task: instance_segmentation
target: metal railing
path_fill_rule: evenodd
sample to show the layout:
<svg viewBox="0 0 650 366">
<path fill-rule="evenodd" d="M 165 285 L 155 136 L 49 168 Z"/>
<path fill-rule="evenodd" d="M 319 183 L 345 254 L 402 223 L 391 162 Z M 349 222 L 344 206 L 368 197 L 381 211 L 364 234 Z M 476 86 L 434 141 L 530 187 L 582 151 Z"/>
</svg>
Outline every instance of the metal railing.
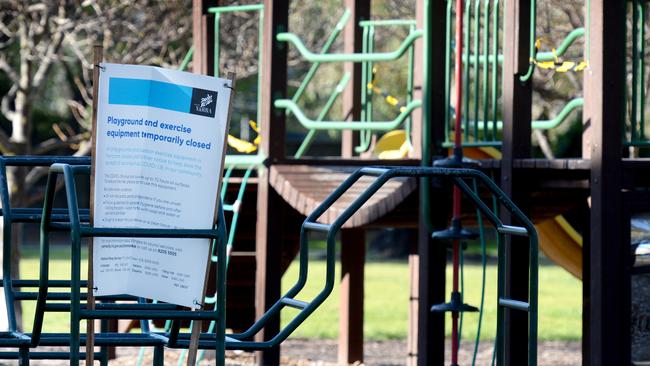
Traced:
<svg viewBox="0 0 650 366">
<path fill-rule="evenodd" d="M 502 64 L 503 60 L 501 35 L 503 10 L 502 0 L 475 0 L 466 6 L 464 15 L 465 19 L 463 59 L 464 66 L 463 75 L 463 86 L 464 96 L 462 128 L 463 134 L 463 146 L 468 147 L 501 146 L 501 131 L 504 123 L 500 120 L 500 109 L 499 100 L 501 96 Z M 552 61 L 566 54 L 577 41 L 585 36 L 586 31 L 583 27 L 575 29 L 568 34 L 554 52 L 539 52 L 535 47 L 535 17 L 531 17 L 531 58 L 537 62 Z M 451 105 L 451 80 L 453 60 L 452 56 L 453 44 L 452 22 L 453 0 L 447 0 L 447 11 L 445 83 L 445 98 L 447 105 Z M 531 128 L 536 129 L 551 129 L 558 126 L 569 118 L 572 112 L 582 107 L 584 103 L 583 98 L 573 98 L 551 120 L 533 120 Z M 452 138 L 455 115 L 454 109 L 450 107 L 445 113 L 445 136 L 444 147 L 452 147 L 454 143 Z M 523 81 L 529 79 L 534 72 L 534 64 L 532 61 L 527 74 L 522 76 Z M 530 6 L 535 9 L 534 3 Z M 531 14 L 536 13 L 531 9 Z"/>
<path fill-rule="evenodd" d="M 646 76 L 646 33 L 645 29 L 646 25 L 647 2 L 644 0 L 628 0 L 628 14 L 631 25 L 629 31 L 631 34 L 631 42 L 630 46 L 631 50 L 627 59 L 627 73 L 631 74 L 631 79 L 628 83 L 627 94 L 628 113 L 624 127 L 624 144 L 629 146 L 640 147 L 645 147 L 650 146 L 650 141 L 647 136 L 646 131 L 646 85 L 647 81 Z"/>
<path fill-rule="evenodd" d="M 360 21 L 359 26 L 363 28 L 362 45 L 362 52 L 347 54 L 343 53 L 333 54 L 328 53 L 331 39 L 342 30 L 349 16 L 347 9 L 343 16 L 337 25 L 334 32 L 319 54 L 309 51 L 295 34 L 286 32 L 276 35 L 277 41 L 288 42 L 293 44 L 305 60 L 313 63 L 310 71 L 296 94 L 291 100 L 283 99 L 276 100 L 273 105 L 277 108 L 282 108 L 294 115 L 298 122 L 309 131 L 305 139 L 295 155 L 296 159 L 302 157 L 311 144 L 316 131 L 329 130 L 335 130 L 360 131 L 360 144 L 354 148 L 358 154 L 367 151 L 371 144 L 372 134 L 378 131 L 390 131 L 404 124 L 408 136 L 411 126 L 411 112 L 421 106 L 421 101 L 413 101 L 414 42 L 423 35 L 423 31 L 415 29 L 415 20 L 376 20 Z M 315 120 L 307 117 L 298 106 L 297 101 L 303 88 L 304 83 L 311 81 L 311 72 L 323 62 L 354 62 L 362 64 L 361 121 L 324 121 L 325 117 L 329 112 L 335 100 L 343 91 L 348 81 L 350 76 L 345 73 Z M 390 121 L 373 121 L 373 100 L 374 63 L 382 61 L 393 61 L 401 57 L 408 52 L 408 69 L 406 91 L 406 105 L 400 109 L 400 114 Z M 375 31 L 377 27 L 404 27 L 408 27 L 409 31 L 406 37 L 394 51 L 386 52 L 375 52 Z"/>
</svg>

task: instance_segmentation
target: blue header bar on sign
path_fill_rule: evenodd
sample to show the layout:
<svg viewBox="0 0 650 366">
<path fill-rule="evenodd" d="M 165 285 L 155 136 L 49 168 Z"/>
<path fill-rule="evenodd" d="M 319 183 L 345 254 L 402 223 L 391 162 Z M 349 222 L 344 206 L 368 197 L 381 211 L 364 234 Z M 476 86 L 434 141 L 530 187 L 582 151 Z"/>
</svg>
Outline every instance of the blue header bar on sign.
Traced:
<svg viewBox="0 0 650 366">
<path fill-rule="evenodd" d="M 140 106 L 147 106 L 186 113 L 190 113 L 190 106 L 193 92 L 193 88 L 185 86 L 153 80 L 122 78 L 110 78 L 109 83 L 109 104 L 129 105 Z"/>
</svg>

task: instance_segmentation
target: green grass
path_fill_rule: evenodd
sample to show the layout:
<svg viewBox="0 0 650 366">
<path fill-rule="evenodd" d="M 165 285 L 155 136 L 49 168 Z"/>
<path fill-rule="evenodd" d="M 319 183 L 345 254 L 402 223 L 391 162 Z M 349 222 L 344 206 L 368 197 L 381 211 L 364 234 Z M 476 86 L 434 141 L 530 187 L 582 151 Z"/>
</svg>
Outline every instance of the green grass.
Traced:
<svg viewBox="0 0 650 366">
<path fill-rule="evenodd" d="M 50 279 L 70 279 L 71 266 L 69 260 L 70 254 L 70 250 L 55 246 L 51 250 L 50 255 L 51 257 L 49 275 Z M 30 279 L 37 279 L 39 275 L 39 268 L 40 262 L 38 249 L 34 247 L 22 248 L 20 266 L 20 272 L 21 278 Z M 43 328 L 44 332 L 65 332 L 69 331 L 69 313 L 57 312 L 47 312 L 45 316 Z M 23 304 L 23 320 L 24 328 L 31 331 L 33 323 L 33 318 L 35 303 L 34 301 L 25 301 Z M 82 251 L 81 275 L 84 280 L 87 276 L 87 252 L 84 247 Z M 82 321 L 81 329 L 85 329 L 85 321 Z M 37 291 L 37 289 L 27 289 L 30 291 Z M 57 291 L 57 289 L 51 289 L 52 292 Z"/>
<path fill-rule="evenodd" d="M 364 333 L 367 339 L 398 339 L 406 337 L 408 326 L 409 273 L 407 263 L 397 262 L 371 262 L 366 264 L 365 273 L 365 286 Z M 543 340 L 577 340 L 581 338 L 581 282 L 559 267 L 552 265 L 540 266 L 539 338 Z M 338 334 L 338 307 L 339 297 L 337 285 L 331 295 L 319 309 L 297 329 L 293 336 L 307 338 L 336 338 Z M 483 324 L 481 339 L 494 339 L 496 314 L 496 266 L 488 265 Z M 477 307 L 480 302 L 481 268 L 479 264 L 467 264 L 465 270 L 465 301 Z M 463 339 L 475 339 L 478 314 L 465 314 L 463 334 Z M 308 300 L 320 290 L 322 285 L 310 280 L 298 299 Z M 324 278 L 325 270 L 325 262 L 317 261 L 310 266 L 310 278 Z M 297 275 L 297 266 L 294 262 L 283 279 L 283 289 L 288 289 L 293 283 Z M 451 288 L 451 276 L 449 271 L 447 286 Z M 287 316 L 283 316 L 283 325 L 291 319 Z M 447 326 L 447 334 L 450 335 L 449 320 Z M 340 272 L 337 265 L 337 279 Z"/>
<path fill-rule="evenodd" d="M 398 339 L 406 337 L 408 324 L 409 275 L 407 262 L 376 262 L 372 261 L 366 264 L 365 273 L 365 294 L 364 331 L 367 339 Z M 539 338 L 546 340 L 576 340 L 581 338 L 581 283 L 559 267 L 551 265 L 540 266 L 540 309 Z M 297 329 L 293 337 L 318 338 L 336 338 L 338 334 L 338 285 L 319 309 Z M 487 274 L 488 284 L 486 291 L 484 322 L 481 339 L 492 339 L 494 335 L 496 314 L 495 299 L 495 288 L 496 270 L 494 265 L 489 265 Z M 475 306 L 479 306 L 481 271 L 480 265 L 472 263 L 467 265 L 465 271 L 465 301 Z M 298 299 L 308 300 L 322 288 L 325 271 L 325 261 L 311 261 L 310 266 L 309 281 Z M 69 279 L 70 267 L 68 250 L 54 247 L 51 254 L 50 279 Z M 37 278 L 39 262 L 37 249 L 29 248 L 22 251 L 21 270 L 21 278 Z M 67 331 L 69 318 L 65 313 L 46 313 L 45 331 Z M 466 339 L 474 339 L 476 332 L 477 314 L 470 314 L 465 317 L 462 336 Z M 283 279 L 283 290 L 288 289 L 293 283 L 297 275 L 297 266 L 294 262 Z M 27 330 L 31 329 L 34 302 L 24 302 L 24 323 Z M 85 263 L 86 253 L 83 252 L 82 277 L 85 278 Z M 288 316 L 283 316 L 283 324 L 290 320 Z M 337 265 L 337 278 L 341 275 Z M 451 283 L 448 279 L 448 290 Z"/>
</svg>

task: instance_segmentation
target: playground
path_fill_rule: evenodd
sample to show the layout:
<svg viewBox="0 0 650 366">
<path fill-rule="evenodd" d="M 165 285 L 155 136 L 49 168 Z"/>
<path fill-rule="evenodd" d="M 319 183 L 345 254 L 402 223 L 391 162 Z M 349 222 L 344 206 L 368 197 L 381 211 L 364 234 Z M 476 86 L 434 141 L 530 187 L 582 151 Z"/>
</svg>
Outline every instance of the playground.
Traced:
<svg viewBox="0 0 650 366">
<path fill-rule="evenodd" d="M 650 66 L 646 62 L 646 1 L 468 0 L 189 1 L 162 2 L 97 1 L 26 4 L 10 0 L 0 5 L 0 202 L 2 209 L 2 295 L 0 311 L 0 365 L 228 365 L 650 365 L 650 153 L 650 128 L 645 125 Z"/>
</svg>

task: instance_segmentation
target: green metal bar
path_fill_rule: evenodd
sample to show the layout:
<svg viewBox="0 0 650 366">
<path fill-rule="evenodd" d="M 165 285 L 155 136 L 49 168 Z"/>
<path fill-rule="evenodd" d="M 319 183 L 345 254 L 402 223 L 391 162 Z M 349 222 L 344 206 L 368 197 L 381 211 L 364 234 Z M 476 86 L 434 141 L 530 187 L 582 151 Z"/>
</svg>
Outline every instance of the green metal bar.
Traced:
<svg viewBox="0 0 650 366">
<path fill-rule="evenodd" d="M 406 104 L 409 104 L 413 99 L 414 79 L 415 57 L 415 48 L 411 47 L 409 51 L 407 79 L 407 83 Z M 413 116 L 409 115 L 406 125 L 406 142 L 412 147 L 411 135 L 411 131 L 413 122 Z M 415 32 L 415 25 L 412 25 L 409 30 L 411 32 Z"/>
<path fill-rule="evenodd" d="M 3 245 L 3 277 L 2 279 L 5 298 L 5 305 L 7 313 L 8 327 L 8 331 L 17 331 L 17 325 L 14 302 L 14 294 L 12 284 L 12 257 L 11 245 Z M 3 214 L 3 243 L 12 243 L 12 217 L 10 196 L 9 194 L 10 190 L 8 183 L 6 168 L 5 159 L 0 160 L 0 176 L 2 183 L 0 187 L 1 191 L 0 196 L 2 202 Z"/>
<path fill-rule="evenodd" d="M 369 79 L 368 70 L 368 63 L 364 61 L 361 64 L 361 100 L 360 121 L 367 121 L 367 109 L 368 95 L 369 91 L 368 84 L 371 80 Z M 368 53 L 368 40 L 369 28 L 365 26 L 362 30 L 362 50 L 363 54 Z M 364 137 L 360 136 L 360 140 Z"/>
<path fill-rule="evenodd" d="M 249 167 L 245 172 L 241 182 L 233 211 L 233 216 L 231 222 L 230 230 L 228 230 L 228 239 L 226 245 L 227 251 L 226 260 L 227 266 L 229 263 L 230 256 L 229 254 L 233 246 L 236 231 L 239 217 L 241 204 L 243 201 L 245 190 L 253 170 L 253 167 Z"/>
<path fill-rule="evenodd" d="M 228 166 L 234 166 L 237 168 L 241 168 L 245 169 L 251 166 L 258 166 L 264 163 L 266 157 L 261 154 L 257 154 L 255 155 L 226 155 L 224 164 Z"/>
<path fill-rule="evenodd" d="M 342 31 L 350 17 L 351 13 L 349 9 L 346 9 L 330 35 L 323 46 L 321 50 L 321 54 L 326 54 L 329 50 L 334 42 Z M 314 62 L 311 67 L 292 98 L 292 101 L 297 102 L 299 100 L 318 70 L 322 62 Z"/>
<path fill-rule="evenodd" d="M 374 75 L 369 62 L 365 61 L 361 63 L 362 75 L 361 102 L 361 112 L 360 121 L 365 122 L 369 121 L 371 117 L 369 112 L 372 107 L 372 92 L 368 86 L 370 83 L 374 82 L 373 77 Z M 371 27 L 364 27 L 362 33 L 362 52 L 366 54 L 370 53 L 370 35 Z M 367 135 L 363 133 L 359 133 L 359 145 L 355 147 L 355 150 L 361 146 L 368 144 L 367 139 Z"/>
<path fill-rule="evenodd" d="M 474 119 L 479 120 L 479 105 L 480 101 L 479 99 L 480 95 L 479 91 L 480 87 L 479 70 L 478 58 L 480 55 L 480 34 L 481 0 L 475 0 L 474 30 L 474 51 L 475 64 L 473 65 L 474 77 L 473 84 L 474 82 L 474 93 L 473 97 L 474 103 Z M 474 123 L 474 139 L 479 140 L 479 125 Z"/>
<path fill-rule="evenodd" d="M 317 132 L 316 130 L 309 130 L 303 141 L 296 152 L 294 158 L 298 159 L 302 157 L 309 148 L 310 147 Z"/>
<path fill-rule="evenodd" d="M 214 76 L 219 78 L 220 72 L 220 13 L 215 13 L 214 26 Z"/>
<path fill-rule="evenodd" d="M 570 101 L 560 112 L 556 117 L 550 120 L 541 120 L 532 122 L 532 129 L 551 129 L 556 127 L 566 120 L 570 113 L 584 105 L 584 98 L 577 98 Z"/>
<path fill-rule="evenodd" d="M 263 87 L 262 83 L 263 77 L 263 68 L 262 68 L 264 56 L 262 50 L 264 30 L 264 16 L 263 5 L 258 14 L 258 69 L 257 92 L 257 101 L 256 122 L 260 129 L 266 128 L 261 118 L 262 102 L 262 91 Z M 258 149 L 258 155 L 263 157 L 263 153 L 261 149 Z"/>
<path fill-rule="evenodd" d="M 358 23 L 360 27 L 369 27 L 390 26 L 414 26 L 418 23 L 414 20 L 408 19 L 392 19 L 388 20 L 363 20 Z"/>
<path fill-rule="evenodd" d="M 364 118 L 360 121 L 365 123 L 373 120 L 373 101 L 374 93 L 367 83 L 362 89 L 362 94 L 365 90 L 367 97 L 365 104 L 365 113 Z M 355 152 L 360 153 L 364 152 L 368 150 L 372 141 L 372 131 L 360 131 L 359 136 L 360 138 L 359 145 L 354 148 Z M 374 51 L 374 40 L 375 30 L 374 26 L 370 26 L 363 28 L 367 38 L 364 41 L 364 54 L 372 54 Z M 365 65 L 365 71 L 367 75 L 366 80 L 374 85 L 375 79 L 375 72 L 373 62 L 369 61 L 366 61 L 361 64 Z M 365 31 L 367 28 L 367 34 Z"/>
<path fill-rule="evenodd" d="M 632 7 L 633 20 L 632 21 L 632 85 L 631 102 L 630 125 L 631 140 L 633 141 L 637 140 L 637 123 L 638 83 L 638 66 L 639 62 L 638 45 L 638 27 L 639 17 L 637 4 L 639 0 L 633 0 Z"/>
<path fill-rule="evenodd" d="M 220 194 L 222 202 L 225 198 L 225 197 L 231 176 L 234 169 L 234 166 L 229 166 L 226 170 L 223 177 L 222 181 L 222 185 Z"/>
<path fill-rule="evenodd" d="M 347 220 L 390 179 L 397 177 L 438 177 L 450 179 L 467 196 L 495 227 L 502 228 L 503 223 L 466 184 L 463 179 L 476 179 L 492 193 L 496 196 L 499 201 L 525 229 L 530 242 L 531 253 L 538 251 L 536 231 L 532 223 L 489 178 L 479 171 L 468 169 L 414 168 L 362 168 L 351 175 L 307 217 L 301 231 L 300 268 L 298 282 L 253 325 L 244 333 L 230 335 L 235 341 L 229 345 L 234 348 L 246 350 L 263 349 L 277 345 L 285 339 L 328 297 L 334 287 L 336 235 Z M 293 303 L 295 296 L 304 287 L 307 272 L 305 255 L 306 251 L 307 230 L 327 231 L 327 262 L 324 288 L 310 301 L 301 303 L 302 310 L 279 332 L 268 341 L 262 342 L 245 341 L 250 337 L 256 334 L 268 320 L 278 315 L 282 308 Z M 320 224 L 316 221 L 356 182 L 363 176 L 377 177 L 330 225 Z M 532 333 L 537 331 L 536 320 L 536 300 L 537 293 L 536 272 L 531 272 L 529 302 L 531 306 L 531 315 L 529 319 L 529 328 Z M 532 366 L 536 365 L 536 344 L 531 343 L 529 353 Z M 537 256 L 531 254 L 530 261 L 532 266 L 538 266 Z M 535 340 L 535 335 L 531 334 L 530 337 Z"/>
<path fill-rule="evenodd" d="M 584 98 L 576 98 L 567 103 L 560 112 L 557 116 L 549 120 L 540 120 L 532 121 L 532 128 L 535 129 L 545 130 L 552 129 L 556 127 L 566 120 L 570 113 L 584 105 Z M 496 126 L 497 129 L 502 129 L 503 125 L 502 121 L 497 121 Z M 470 121 L 470 125 L 485 123 L 485 121 Z M 493 128 L 494 123 L 492 121 L 488 122 L 488 126 Z"/>
<path fill-rule="evenodd" d="M 639 1 L 637 4 L 639 15 L 639 44 L 639 92 L 639 139 L 645 140 L 645 13 L 646 1 Z"/>
<path fill-rule="evenodd" d="M 498 141 L 490 141 L 468 142 L 463 142 L 462 146 L 465 147 L 500 147 L 502 146 L 502 142 L 497 140 Z M 452 148 L 454 147 L 454 143 L 452 142 L 444 142 L 442 145 L 443 148 Z"/>
<path fill-rule="evenodd" d="M 247 5 L 237 5 L 227 6 L 211 7 L 207 9 L 208 13 L 221 14 L 219 13 L 236 12 L 257 11 L 261 11 L 265 8 L 263 4 L 249 4 Z"/>
<path fill-rule="evenodd" d="M 225 366 L 225 351 L 226 317 L 226 298 L 227 294 L 226 290 L 227 270 L 227 265 L 226 261 L 221 261 L 217 263 L 217 280 L 216 291 L 218 295 L 215 305 L 217 327 L 215 347 L 216 355 L 216 366 Z M 221 258 L 227 258 L 227 247 L 223 241 L 225 230 L 225 219 L 221 208 L 220 212 L 218 224 L 221 234 L 215 243 L 219 248 L 218 256 Z"/>
<path fill-rule="evenodd" d="M 304 59 L 310 62 L 340 62 L 389 61 L 397 59 L 403 55 L 416 39 L 422 37 L 423 33 L 420 29 L 406 37 L 397 49 L 391 52 L 367 54 L 317 54 L 310 51 L 306 48 L 304 44 L 295 34 L 289 33 L 279 33 L 276 37 L 277 41 L 292 43 L 297 49 Z"/>
<path fill-rule="evenodd" d="M 464 117 L 461 121 L 463 124 L 463 133 L 465 141 L 469 140 L 469 120 L 470 102 L 469 104 L 470 96 L 470 90 L 469 86 L 471 82 L 470 77 L 470 68 L 468 64 L 468 67 L 464 67 L 463 72 L 463 89 L 464 93 L 463 104 L 463 111 L 462 116 Z M 465 15 L 464 26 L 465 38 L 464 42 L 465 52 L 465 58 L 469 60 L 471 56 L 471 27 L 472 7 L 471 6 L 465 6 Z M 456 117 L 457 119 L 460 114 L 457 110 Z M 456 54 L 462 54 L 463 50 L 462 49 Z M 460 108 L 460 106 L 456 106 L 456 108 Z"/>
<path fill-rule="evenodd" d="M 499 15 L 500 11 L 499 0 L 494 0 L 493 21 L 493 28 L 492 32 L 493 40 L 493 52 L 492 75 L 492 111 L 493 115 L 492 119 L 493 123 L 492 136 L 492 140 L 496 141 L 498 134 L 496 123 L 498 118 L 498 109 L 497 104 L 498 98 L 499 68 L 495 59 L 497 57 L 499 48 Z"/>
<path fill-rule="evenodd" d="M 459 289 L 461 299 L 461 303 L 465 303 L 464 298 L 464 250 L 459 250 L 459 276 L 460 280 Z M 460 312 L 459 317 L 458 333 L 457 336 L 459 350 L 461 347 L 462 335 L 464 315 L 464 312 Z"/>
<path fill-rule="evenodd" d="M 261 118 L 261 107 L 262 99 L 261 95 L 262 89 L 262 70 L 261 66 L 263 62 L 262 46 L 263 40 L 264 8 L 264 4 L 251 4 L 247 5 L 239 5 L 215 7 L 208 8 L 208 13 L 214 14 L 215 18 L 214 35 L 214 65 L 215 75 L 218 76 L 220 72 L 220 67 L 219 63 L 220 57 L 220 22 L 221 14 L 236 12 L 249 12 L 254 11 L 258 12 L 258 59 L 257 92 L 256 101 L 257 107 L 255 120 L 260 128 L 264 128 Z M 240 159 L 234 155 L 227 155 L 226 161 L 233 160 L 239 168 L 241 166 Z M 258 149 L 256 161 L 263 161 L 264 159 L 262 151 Z"/>
<path fill-rule="evenodd" d="M 413 110 L 422 106 L 422 102 L 418 100 L 412 102 L 405 106 L 405 110 L 398 115 L 394 120 L 390 121 L 357 122 L 341 121 L 317 121 L 310 119 L 304 115 L 298 106 L 290 100 L 284 99 L 275 100 L 274 107 L 281 108 L 290 109 L 302 126 L 308 129 L 327 130 L 344 130 L 363 131 L 367 130 L 378 131 L 386 131 L 391 130 L 400 125 Z"/>
<path fill-rule="evenodd" d="M 483 140 L 488 140 L 488 129 L 487 125 L 489 108 L 489 96 L 488 92 L 489 82 L 489 74 L 488 63 L 483 63 L 483 71 L 482 69 L 483 76 L 482 91 L 483 113 L 483 120 L 484 122 L 482 128 L 483 136 Z M 484 37 L 483 53 L 486 60 L 489 56 L 489 48 L 490 26 L 490 0 L 485 0 L 484 17 L 484 25 L 483 29 Z M 478 134 L 475 139 L 479 139 Z"/>
<path fill-rule="evenodd" d="M 478 209 L 476 212 L 477 220 L 477 224 L 479 228 L 479 239 L 481 247 L 481 262 L 482 268 L 481 291 L 478 317 L 477 324 L 477 333 L 475 339 L 471 366 L 475 366 L 480 342 L 480 338 L 484 309 L 485 292 L 486 282 L 487 255 L 486 250 L 486 242 L 484 230 L 483 218 L 481 213 Z M 476 180 L 472 180 L 474 192 L 478 195 L 479 193 Z M 489 4 L 489 0 L 485 1 Z M 487 14 L 485 19 L 488 19 Z"/>
<path fill-rule="evenodd" d="M 325 105 L 319 114 L 316 120 L 318 122 L 323 121 L 323 120 L 329 112 L 333 106 L 335 101 L 338 97 L 342 93 L 350 79 L 350 74 L 346 72 L 333 92 L 328 99 Z M 316 134 L 318 130 L 309 130 L 309 131 L 296 153 L 294 157 L 297 158 L 301 158 L 311 145 Z"/>
<path fill-rule="evenodd" d="M 530 0 L 530 23 L 529 50 L 531 59 L 536 59 L 536 49 L 535 45 L 536 39 L 536 0 Z M 531 79 L 535 69 L 535 64 L 531 62 L 529 66 L 528 70 L 526 74 L 520 77 L 520 81 L 525 82 Z"/>
<path fill-rule="evenodd" d="M 576 28 L 568 34 L 556 50 L 555 54 L 552 52 L 538 52 L 535 56 L 536 61 L 551 61 L 555 60 L 555 56 L 563 56 L 573 44 L 581 37 L 585 36 L 586 32 L 585 28 Z M 483 56 L 479 57 L 478 61 L 474 60 L 470 57 L 469 59 L 469 63 L 474 64 L 478 62 L 482 64 L 486 62 L 491 63 L 495 61 L 495 55 L 488 56 L 490 57 Z M 496 59 L 499 64 L 503 62 L 503 54 L 497 54 Z M 468 63 L 468 58 L 464 57 L 462 62 Z"/>
<path fill-rule="evenodd" d="M 585 46 L 585 51 L 586 59 L 589 63 L 591 61 L 590 56 L 590 38 L 589 33 L 591 29 L 591 20 L 590 16 L 591 12 L 591 0 L 586 0 L 585 24 L 586 25 Z"/>
<path fill-rule="evenodd" d="M 452 37 L 451 24 L 452 0 L 447 0 L 446 17 L 446 25 L 445 60 L 445 75 L 444 98 L 446 107 L 444 111 L 444 129 L 445 133 L 444 142 L 450 142 L 451 126 L 452 122 L 451 117 L 451 102 L 450 98 L 451 82 L 451 49 Z"/>
<path fill-rule="evenodd" d="M 194 46 L 191 46 L 183 60 L 180 65 L 178 69 L 181 71 L 185 71 L 186 70 L 189 63 L 192 59 L 194 51 Z"/>
<path fill-rule="evenodd" d="M 563 56 L 574 42 L 585 35 L 585 28 L 576 28 L 567 35 L 567 36 L 557 48 L 556 53 L 557 56 Z M 551 61 L 555 60 L 555 55 L 551 52 L 537 52 L 535 59 L 538 61 Z"/>
<path fill-rule="evenodd" d="M 639 140 L 635 141 L 626 141 L 624 142 L 624 146 L 629 147 L 650 147 L 650 141 L 644 140 Z"/>
</svg>

